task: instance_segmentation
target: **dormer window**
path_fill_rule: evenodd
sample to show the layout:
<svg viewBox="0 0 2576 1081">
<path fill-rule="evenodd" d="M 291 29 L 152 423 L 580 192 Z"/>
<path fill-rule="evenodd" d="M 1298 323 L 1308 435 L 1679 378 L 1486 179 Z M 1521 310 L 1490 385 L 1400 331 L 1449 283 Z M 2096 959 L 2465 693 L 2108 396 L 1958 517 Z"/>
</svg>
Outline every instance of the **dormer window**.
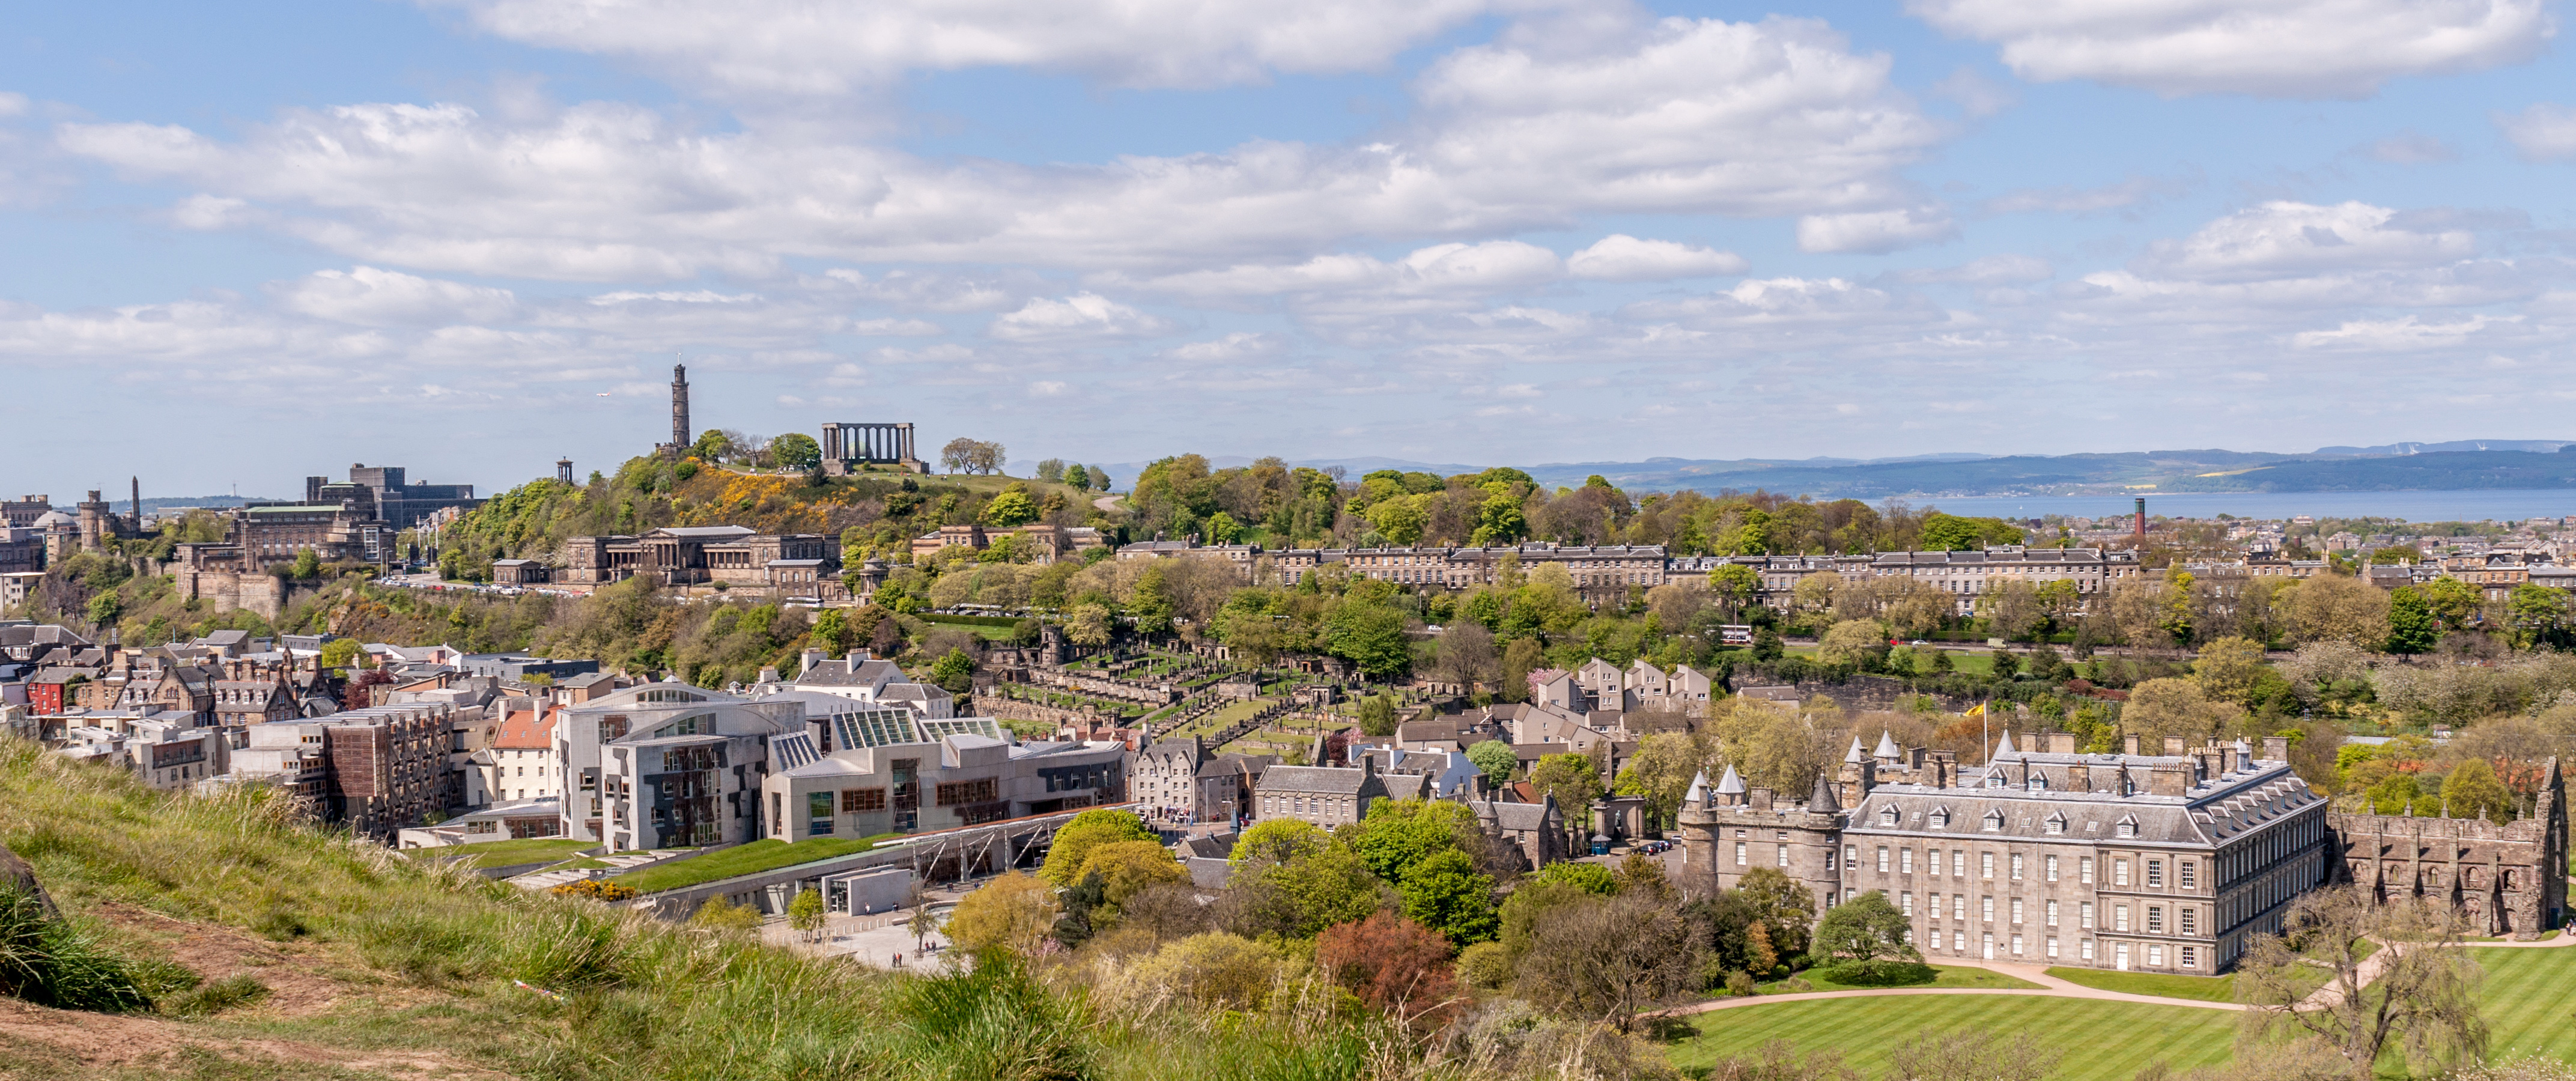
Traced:
<svg viewBox="0 0 2576 1081">
<path fill-rule="evenodd" d="M 2005 787 L 2006 783 L 2005 778 L 1998 774 L 1990 774 L 1986 779 L 1985 787 L 1992 789 L 2000 789 Z"/>
<path fill-rule="evenodd" d="M 2138 836 L 2139 825 L 2135 817 L 2125 817 L 2116 824 L 2116 836 L 2122 838 L 2134 838 Z"/>
<path fill-rule="evenodd" d="M 1930 815 L 1929 824 L 1932 828 L 1939 829 L 1946 828 L 1950 820 L 1950 814 L 1947 807 L 1933 809 Z"/>
<path fill-rule="evenodd" d="M 2046 791 L 2049 785 L 2044 774 L 2033 773 L 2028 779 L 2026 785 L 2028 791 Z"/>
<path fill-rule="evenodd" d="M 1998 832 L 2002 829 L 2004 822 L 2004 814 L 1999 810 L 1990 810 L 1983 818 L 1983 831 L 1988 832 Z"/>
<path fill-rule="evenodd" d="M 1883 826 L 1894 826 L 1899 823 L 1900 813 L 1897 808 L 1891 806 L 1882 810 L 1879 817 Z"/>
<path fill-rule="evenodd" d="M 2062 813 L 2053 813 L 2044 820 L 2044 828 L 2046 833 L 2053 835 L 2064 834 L 2066 827 L 2066 820 Z"/>
</svg>

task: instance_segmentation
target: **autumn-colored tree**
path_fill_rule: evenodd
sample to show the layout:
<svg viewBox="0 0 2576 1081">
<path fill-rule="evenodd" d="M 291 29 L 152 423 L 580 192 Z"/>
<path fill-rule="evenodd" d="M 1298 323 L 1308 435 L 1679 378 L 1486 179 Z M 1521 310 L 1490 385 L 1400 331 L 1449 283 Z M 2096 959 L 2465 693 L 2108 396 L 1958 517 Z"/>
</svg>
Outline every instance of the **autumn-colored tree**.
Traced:
<svg viewBox="0 0 2576 1081">
<path fill-rule="evenodd" d="M 1436 931 L 1391 912 L 1379 911 L 1362 920 L 1328 927 L 1316 938 L 1315 963 L 1372 1008 L 1409 1021 L 1437 1023 L 1458 1007 L 1461 995 L 1450 970 L 1450 942 Z"/>
</svg>

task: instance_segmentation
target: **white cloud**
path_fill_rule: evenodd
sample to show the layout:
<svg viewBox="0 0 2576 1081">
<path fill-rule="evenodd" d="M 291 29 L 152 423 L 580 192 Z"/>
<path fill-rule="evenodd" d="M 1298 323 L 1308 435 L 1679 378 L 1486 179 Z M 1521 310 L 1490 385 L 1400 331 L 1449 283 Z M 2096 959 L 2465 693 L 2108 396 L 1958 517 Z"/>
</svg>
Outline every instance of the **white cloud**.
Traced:
<svg viewBox="0 0 2576 1081">
<path fill-rule="evenodd" d="M 2068 186 L 2016 190 L 1985 201 L 1977 208 L 1988 215 L 2041 212 L 2091 214 L 2140 206 L 2187 191 L 2193 186 L 2190 181 L 2135 177 L 2119 183 L 2088 188 Z"/>
<path fill-rule="evenodd" d="M 1275 355 L 1284 349 L 1285 343 L 1278 335 L 1259 332 L 1234 332 L 1216 340 L 1187 343 L 1169 350 L 1168 355 L 1174 359 L 1202 363 L 1236 361 Z"/>
<path fill-rule="evenodd" d="M 995 318 L 988 331 L 993 336 L 1007 341 L 1032 342 L 1147 337 L 1169 332 L 1169 322 L 1092 293 L 1084 293 L 1058 300 L 1035 298 L 1018 310 Z"/>
<path fill-rule="evenodd" d="M 1425 0 L 1397 5 L 1358 0 L 1320 0 L 1286 5 L 1255 0 L 1073 0 L 1032 4 L 1013 0 L 873 0 L 867 3 L 821 4 L 791 0 L 753 0 L 714 6 L 680 0 L 424 0 L 465 9 L 480 28 L 505 38 L 549 47 L 636 58 L 724 93 L 755 96 L 830 96 L 883 87 L 909 71 L 1008 66 L 1079 74 L 1119 85 L 1182 87 L 1265 81 L 1272 72 L 1338 72 L 1380 67 L 1399 51 L 1499 5 L 1479 0 Z"/>
<path fill-rule="evenodd" d="M 1030 381 L 1026 388 L 1028 393 L 1034 397 L 1056 397 L 1065 394 L 1069 388 L 1068 382 L 1057 380 Z"/>
<path fill-rule="evenodd" d="M 2300 349 L 2341 349 L 2378 352 L 2411 352 L 2458 348 L 2468 339 L 2485 331 L 2493 321 L 2484 315 L 2449 323 L 2428 324 L 2421 322 L 2417 316 L 2409 315 L 2398 319 L 2346 321 L 2335 330 L 2302 332 L 2294 336 L 2293 343 Z M 2505 319 L 2507 324 L 2519 319 Z"/>
<path fill-rule="evenodd" d="M 1919 320 L 1922 309 L 1895 295 L 1840 278 L 1815 279 L 1779 278 L 1747 280 L 1725 291 L 1686 298 L 1640 302 L 1622 310 L 1632 318 L 1669 319 L 1691 326 L 1734 326 L 1768 324 L 1828 324 L 1848 321 L 1857 326 L 1891 313 L 1906 313 L 1907 322 Z"/>
<path fill-rule="evenodd" d="M 789 259 L 1000 264 L 1146 270 L 1293 259 L 1354 239 L 1480 238 L 1610 213 L 1709 213 L 1741 216 L 1878 211 L 1916 201 L 1898 173 L 1947 136 L 1889 83 L 1887 57 L 1856 55 L 1822 23 L 1778 18 L 1752 24 L 1670 19 L 1576 43 L 1483 45 L 1450 52 L 1417 80 L 1415 118 L 1374 142 L 1346 147 L 1255 141 L 1217 152 L 1060 166 L 935 162 L 882 146 L 837 141 L 827 126 L 750 121 L 741 131 L 703 132 L 645 108 L 605 102 L 488 116 L 461 105 L 366 104 L 289 112 L 231 142 L 149 124 L 71 123 L 56 129 L 60 148 L 138 178 L 181 184 L 221 203 L 196 214 L 200 228 L 264 226 L 368 263 L 442 272 L 621 282 L 781 274 Z"/>
<path fill-rule="evenodd" d="M 2524 157 L 2534 160 L 2552 160 L 2576 157 L 2576 108 L 2550 103 L 2535 103 L 2519 113 L 2499 114 L 2494 119 Z"/>
<path fill-rule="evenodd" d="M 1643 281 L 1739 274 L 1749 269 L 1749 262 L 1734 253 L 1671 241 L 1637 238 L 1624 234 L 1613 234 L 1568 257 L 1565 265 L 1575 277 L 1615 281 Z"/>
<path fill-rule="evenodd" d="M 2044 281 L 2054 276 L 2055 270 L 2047 260 L 2021 254 L 2001 254 L 1981 258 L 1956 267 L 1902 271 L 1895 276 L 1900 280 L 1912 283 L 1962 284 L 1978 286 L 2021 285 Z"/>
<path fill-rule="evenodd" d="M 519 301 L 510 290 L 423 278 L 361 265 L 347 271 L 324 270 L 295 281 L 273 285 L 269 291 L 283 308 L 322 319 L 369 326 L 434 325 L 462 322 L 506 322 L 520 315 Z"/>
<path fill-rule="evenodd" d="M 1797 236 L 1800 250 L 1814 253 L 1883 253 L 1956 238 L 1958 230 L 1945 209 L 1936 207 L 1808 216 L 1798 219 Z"/>
<path fill-rule="evenodd" d="M 1948 34 L 2000 44 L 2002 60 L 2023 78 L 2043 82 L 2083 79 L 2145 89 L 2164 95 L 2236 93 L 2299 98 L 2366 97 L 2391 77 L 2465 72 L 2519 62 L 2538 54 L 2556 30 L 2543 0 L 2284 0 L 2255 6 L 2231 0 L 2127 0 L 2115 3 L 2066 3 L 2059 0 L 1907 0 L 1907 10 Z"/>
<path fill-rule="evenodd" d="M 2164 241 L 2152 246 L 2140 266 L 2166 276 L 2207 281 L 2247 280 L 2279 276 L 2286 273 L 2430 266 L 2466 259 L 2477 251 L 2475 235 L 2464 229 L 2440 228 L 2424 231 L 2391 227 L 2397 211 L 2355 201 L 2329 206 L 2274 200 L 2216 220 L 2181 242 Z"/>
<path fill-rule="evenodd" d="M 0 92 L 0 117 L 12 117 L 22 115 L 27 112 L 30 102 L 25 95 L 13 92 Z"/>
<path fill-rule="evenodd" d="M 946 333 L 945 328 L 935 323 L 919 319 L 879 318 L 853 322 L 846 329 L 848 333 L 865 336 L 935 336 Z"/>
<path fill-rule="evenodd" d="M 1197 271 L 1134 282 L 1113 275 L 1103 277 L 1106 283 L 1204 300 L 1289 297 L 1311 304 L 1334 299 L 1372 308 L 1392 306 L 1414 308 L 1423 297 L 1460 301 L 1542 285 L 1562 277 L 1565 267 L 1552 250 L 1516 241 L 1493 241 L 1477 244 L 1443 244 L 1417 249 L 1391 262 L 1363 254 L 1324 255 L 1293 265 L 1239 265 L 1219 270 Z"/>
</svg>

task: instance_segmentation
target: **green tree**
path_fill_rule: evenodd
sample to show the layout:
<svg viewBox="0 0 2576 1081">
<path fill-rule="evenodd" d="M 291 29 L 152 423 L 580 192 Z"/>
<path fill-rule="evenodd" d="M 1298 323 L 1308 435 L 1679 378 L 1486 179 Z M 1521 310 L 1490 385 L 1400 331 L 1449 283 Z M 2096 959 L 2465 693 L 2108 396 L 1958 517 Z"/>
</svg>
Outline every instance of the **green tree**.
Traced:
<svg viewBox="0 0 2576 1081">
<path fill-rule="evenodd" d="M 1254 861 L 1285 862 L 1320 851 L 1332 843 L 1331 835 L 1313 824 L 1295 819 L 1275 818 L 1257 823 L 1241 835 L 1229 854 L 1229 863 L 1238 867 Z"/>
<path fill-rule="evenodd" d="M 2202 646 L 2198 657 L 2191 665 L 2193 679 L 2208 697 L 2233 703 L 2250 709 L 2254 706 L 2253 693 L 2267 670 L 2262 645 L 2242 637 L 2226 637 Z"/>
<path fill-rule="evenodd" d="M 778 466 L 791 470 L 802 471 L 814 469 L 821 464 L 822 452 L 818 442 L 809 435 L 792 432 L 778 436 L 769 446 L 771 456 Z"/>
<path fill-rule="evenodd" d="M 812 645 L 836 656 L 844 654 L 852 648 L 852 636 L 845 613 L 839 609 L 825 609 L 815 620 L 809 632 L 809 640 Z"/>
<path fill-rule="evenodd" d="M 2482 597 L 2478 588 L 2456 578 L 2443 577 L 2436 579 L 2422 587 L 2428 608 L 2442 631 L 2448 633 L 2468 628 L 2478 614 L 2482 603 Z"/>
<path fill-rule="evenodd" d="M 1365 862 L 1346 845 L 1329 841 L 1321 847 L 1276 864 L 1261 863 L 1237 872 L 1243 889 L 1256 900 L 1253 931 L 1300 939 L 1311 938 L 1326 927 L 1363 918 L 1382 907 L 1384 886 Z"/>
<path fill-rule="evenodd" d="M 1068 886 L 1074 883 L 1093 849 L 1105 845 L 1128 841 L 1159 841 L 1159 836 L 1131 812 L 1101 808 L 1081 812 L 1057 830 L 1048 855 L 1039 872 L 1040 877 L 1058 886 Z"/>
<path fill-rule="evenodd" d="M 1466 752 L 1469 759 L 1493 785 L 1499 786 L 1509 782 L 1511 775 L 1518 765 L 1518 759 L 1510 744 L 1490 738 L 1472 745 Z"/>
<path fill-rule="evenodd" d="M 303 548 L 298 551 L 288 570 L 288 577 L 300 581 L 310 581 L 319 577 L 321 570 L 321 562 L 318 554 L 313 548 Z"/>
<path fill-rule="evenodd" d="M 1528 536 L 1528 525 L 1520 498 L 1508 491 L 1498 491 L 1486 499 L 1479 509 L 1476 525 L 1470 543 L 1480 546 L 1505 545 L 1514 543 Z"/>
<path fill-rule="evenodd" d="M 1327 616 L 1317 640 L 1326 653 L 1351 661 L 1364 675 L 1381 680 L 1397 678 L 1410 670 L 1412 659 L 1411 643 L 1405 632 L 1405 620 L 1401 612 L 1378 604 L 1346 601 Z"/>
<path fill-rule="evenodd" d="M 2441 785 L 2441 797 L 2451 817 L 2482 816 L 2501 825 L 2515 818 L 2516 800 L 2485 760 L 2472 758 L 2456 765 Z"/>
<path fill-rule="evenodd" d="M 702 461 L 716 462 L 733 453 L 734 446 L 731 440 L 722 430 L 710 429 L 702 433 L 688 450 L 689 455 Z"/>
<path fill-rule="evenodd" d="M 1871 961 L 1881 959 L 1919 960 L 1920 956 L 1908 940 L 1911 920 L 1876 889 L 1830 908 L 1814 926 L 1812 951 L 1817 957 L 1838 960 Z"/>
<path fill-rule="evenodd" d="M 827 911 L 823 897 L 818 890 L 808 888 L 799 892 L 790 902 L 788 912 L 790 926 L 810 941 L 817 935 L 826 922 Z"/>
<path fill-rule="evenodd" d="M 1398 885 L 1405 916 L 1443 935 L 1454 949 L 1493 939 L 1500 925 L 1493 900 L 1493 879 L 1478 872 L 1471 856 L 1452 847 L 1407 868 Z"/>
<path fill-rule="evenodd" d="M 1555 863 L 1523 877 L 1522 885 L 1554 883 L 1564 885 L 1590 895 L 1607 896 L 1616 894 L 1620 888 L 1616 873 L 1603 865 L 1587 862 L 1566 861 Z"/>
<path fill-rule="evenodd" d="M 1396 497 L 1383 500 L 1369 507 L 1363 515 L 1375 530 L 1393 544 L 1407 546 L 1419 543 L 1430 516 L 1411 498 Z"/>
<path fill-rule="evenodd" d="M 335 638 L 323 645 L 318 658 L 319 665 L 327 669 L 343 669 L 351 666 L 363 651 L 362 645 L 354 638 Z"/>
<path fill-rule="evenodd" d="M 1063 475 L 1063 482 L 1078 491 L 1088 491 L 1092 486 L 1092 481 L 1089 473 L 1081 463 L 1074 463 L 1067 466 Z"/>
<path fill-rule="evenodd" d="M 954 694 L 965 694 L 973 688 L 972 679 L 973 659 L 961 649 L 952 647 L 947 654 L 938 659 L 932 667 L 932 682 Z"/>
<path fill-rule="evenodd" d="M 1136 894 L 1154 885 L 1189 882 L 1188 872 L 1159 840 L 1128 840 L 1096 845 L 1090 849 L 1076 877 L 1078 881 L 1093 875 L 1101 876 L 1106 904 L 1114 908 L 1122 905 Z"/>
<path fill-rule="evenodd" d="M 2388 634 L 2385 651 L 2394 654 L 2416 654 L 2430 651 L 2439 639 L 2438 623 L 2423 592 L 2416 585 L 2399 586 L 2389 597 Z"/>
<path fill-rule="evenodd" d="M 1757 661 L 1767 663 L 1779 661 L 1785 655 L 1785 644 L 1780 635 L 1770 627 L 1765 626 L 1759 629 L 1755 636 L 1752 648 L 1752 653 Z"/>
<path fill-rule="evenodd" d="M 1039 517 L 1039 508 L 1028 492 L 1016 486 L 995 496 L 985 507 L 981 516 L 983 524 L 996 527 L 1014 527 L 1034 521 Z"/>
<path fill-rule="evenodd" d="M 1371 871 L 1389 882 L 1401 882 L 1417 867 L 1442 852 L 1460 849 L 1462 841 L 1480 832 L 1479 822 L 1470 808 L 1452 801 L 1411 799 L 1399 800 L 1379 799 L 1368 808 L 1364 818 L 1342 830 L 1347 843 L 1370 867 Z"/>
<path fill-rule="evenodd" d="M 2567 594 L 2560 589 L 2526 583 L 2513 588 L 2507 600 L 2507 617 L 2514 631 L 2517 644 L 2525 648 L 2544 644 L 2563 649 L 2571 644 L 2570 625 L 2570 608 Z"/>
<path fill-rule="evenodd" d="M 1694 736 L 1687 733 L 1671 732 L 1648 735 L 1619 773 L 1613 789 L 1617 794 L 1645 797 L 1649 812 L 1658 823 L 1674 821 L 1692 778 L 1704 765 L 1706 754 Z"/>
<path fill-rule="evenodd" d="M 1763 924 L 1772 947 L 1782 958 L 1808 952 L 1814 914 L 1815 898 L 1809 888 L 1776 868 L 1755 867 L 1739 881 L 1738 891 L 1751 905 L 1755 915 Z"/>
<path fill-rule="evenodd" d="M 1604 791 L 1597 764 L 1590 756 L 1577 753 L 1562 753 L 1543 756 L 1533 767 L 1529 778 L 1533 787 L 1543 795 L 1553 795 L 1558 805 L 1570 819 L 1584 815 Z"/>
<path fill-rule="evenodd" d="M 1819 640 L 1817 657 L 1829 663 L 1855 663 L 1863 656 L 1884 644 L 1887 632 L 1874 620 L 1845 620 L 1832 625 Z"/>
<path fill-rule="evenodd" d="M 104 628 L 113 624 L 122 612 L 122 602 L 119 594 L 112 590 L 97 592 L 86 605 L 86 615 L 94 628 Z"/>
<path fill-rule="evenodd" d="M 1090 603 L 1075 605 L 1068 614 L 1066 633 L 1068 640 L 1077 646 L 1097 647 L 1106 645 L 1112 637 L 1113 623 L 1109 609 L 1102 604 Z"/>
<path fill-rule="evenodd" d="M 1225 511 L 1220 510 L 1206 519 L 1204 529 L 1207 543 L 1217 545 L 1232 545 L 1241 540 L 1243 529 L 1240 523 Z"/>
<path fill-rule="evenodd" d="M 1359 704 L 1357 722 L 1363 734 L 1373 737 L 1383 737 L 1393 735 L 1397 726 L 1391 697 L 1383 695 L 1370 695 L 1362 698 Z"/>
</svg>

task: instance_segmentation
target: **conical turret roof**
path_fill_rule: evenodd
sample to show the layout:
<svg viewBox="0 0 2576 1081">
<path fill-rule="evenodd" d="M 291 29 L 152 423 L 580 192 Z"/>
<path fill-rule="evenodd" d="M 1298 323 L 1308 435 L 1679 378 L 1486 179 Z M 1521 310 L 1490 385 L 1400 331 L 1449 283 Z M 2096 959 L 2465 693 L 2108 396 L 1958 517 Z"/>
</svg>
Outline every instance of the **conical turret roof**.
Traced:
<svg viewBox="0 0 2576 1081">
<path fill-rule="evenodd" d="M 1893 741 L 1891 733 L 1883 729 L 1881 738 L 1874 752 L 1875 757 L 1885 760 L 1892 760 L 1902 757 L 1902 752 Z"/>
<path fill-rule="evenodd" d="M 1868 757 L 1859 738 L 1855 735 L 1844 761 L 1848 764 L 1860 764 L 1866 762 Z"/>
<path fill-rule="evenodd" d="M 1807 813 L 1838 813 L 1841 809 L 1835 790 L 1835 786 L 1820 772 L 1806 806 Z"/>
<path fill-rule="evenodd" d="M 1720 795 L 1743 795 L 1746 791 L 1746 786 L 1733 765 L 1729 763 L 1716 790 Z"/>
<path fill-rule="evenodd" d="M 1707 798 L 1708 781 L 1703 770 L 1696 772 L 1690 784 L 1685 797 L 1685 804 L 1694 804 L 1704 802 Z"/>
</svg>

